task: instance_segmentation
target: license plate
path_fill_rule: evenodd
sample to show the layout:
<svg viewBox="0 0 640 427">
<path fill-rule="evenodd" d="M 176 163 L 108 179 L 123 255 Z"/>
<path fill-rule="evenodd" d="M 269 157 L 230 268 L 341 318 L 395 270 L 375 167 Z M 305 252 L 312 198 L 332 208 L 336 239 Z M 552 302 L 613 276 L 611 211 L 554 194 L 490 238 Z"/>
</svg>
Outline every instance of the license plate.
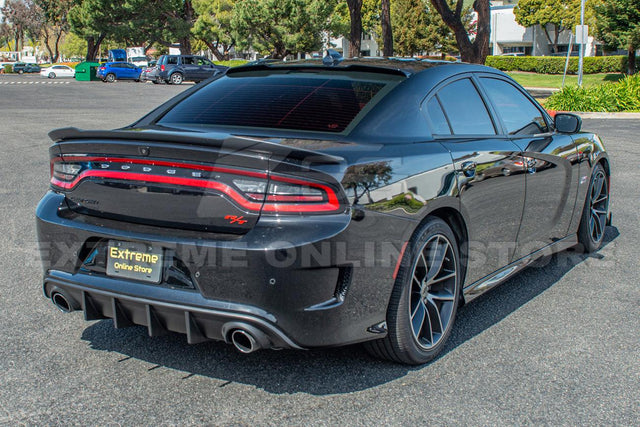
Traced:
<svg viewBox="0 0 640 427">
<path fill-rule="evenodd" d="M 126 278 L 155 283 L 160 283 L 163 263 L 163 255 L 162 248 L 142 243 L 110 240 L 108 244 L 107 261 L 107 275 L 115 277 Z"/>
</svg>

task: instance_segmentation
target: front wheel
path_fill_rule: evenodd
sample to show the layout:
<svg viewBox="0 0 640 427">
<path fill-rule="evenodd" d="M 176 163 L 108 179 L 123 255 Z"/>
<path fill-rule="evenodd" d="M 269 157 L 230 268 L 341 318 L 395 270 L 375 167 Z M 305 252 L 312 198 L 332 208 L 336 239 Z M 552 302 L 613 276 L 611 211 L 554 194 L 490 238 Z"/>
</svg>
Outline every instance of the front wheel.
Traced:
<svg viewBox="0 0 640 427">
<path fill-rule="evenodd" d="M 460 295 L 461 282 L 459 250 L 455 237 L 450 227 L 442 220 L 432 216 L 421 227 L 409 243 L 403 257 L 388 307 L 387 318 L 388 335 L 384 338 L 366 343 L 366 347 L 374 356 L 402 363 L 415 365 L 429 362 L 441 352 L 450 334 L 456 314 Z"/>
<path fill-rule="evenodd" d="M 608 218 L 609 212 L 609 187 L 608 178 L 603 167 L 599 163 L 593 169 L 588 192 L 582 214 L 580 225 L 578 231 L 578 241 L 588 253 L 598 250 L 602 245 L 604 238 L 604 233 Z"/>
<path fill-rule="evenodd" d="M 23 74 L 24 72 L 24 70 L 20 70 L 19 69 L 18 74 Z"/>
<path fill-rule="evenodd" d="M 179 85 L 183 82 L 183 78 L 182 74 L 178 73 L 173 73 L 175 74 L 172 74 L 170 79 L 171 83 L 172 84 Z"/>
</svg>

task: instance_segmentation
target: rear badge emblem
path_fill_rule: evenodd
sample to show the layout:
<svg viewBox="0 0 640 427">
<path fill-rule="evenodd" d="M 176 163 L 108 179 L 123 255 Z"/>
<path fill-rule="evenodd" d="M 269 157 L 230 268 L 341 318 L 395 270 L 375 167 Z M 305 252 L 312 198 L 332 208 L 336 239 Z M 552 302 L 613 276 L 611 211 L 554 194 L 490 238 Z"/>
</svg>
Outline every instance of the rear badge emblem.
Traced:
<svg viewBox="0 0 640 427">
<path fill-rule="evenodd" d="M 150 148 L 148 147 L 139 147 L 139 153 L 144 156 L 148 156 L 150 153 Z"/>
<path fill-rule="evenodd" d="M 229 223 L 232 224 L 236 223 L 241 225 L 247 223 L 248 221 L 249 220 L 245 220 L 243 216 L 228 215 L 224 217 L 225 220 L 229 220 Z"/>
</svg>

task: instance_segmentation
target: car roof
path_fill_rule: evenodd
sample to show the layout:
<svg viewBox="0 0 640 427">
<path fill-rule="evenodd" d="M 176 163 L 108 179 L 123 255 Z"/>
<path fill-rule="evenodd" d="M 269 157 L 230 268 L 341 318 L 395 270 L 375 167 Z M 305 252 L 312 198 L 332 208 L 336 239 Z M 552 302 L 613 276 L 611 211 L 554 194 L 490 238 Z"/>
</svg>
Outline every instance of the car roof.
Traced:
<svg viewBox="0 0 640 427">
<path fill-rule="evenodd" d="M 271 59 L 259 60 L 236 68 L 245 71 L 250 67 L 265 67 L 277 69 L 290 67 L 294 68 L 309 68 L 307 67 L 319 68 L 353 70 L 360 70 L 365 71 L 365 69 L 384 71 L 394 74 L 402 74 L 408 77 L 425 70 L 444 65 L 451 65 L 455 64 L 463 66 L 472 64 L 442 60 L 435 60 L 411 58 L 389 57 L 361 57 L 359 58 L 350 58 L 335 62 L 329 65 L 324 63 L 321 59 L 311 59 L 288 61 L 275 61 Z"/>
</svg>

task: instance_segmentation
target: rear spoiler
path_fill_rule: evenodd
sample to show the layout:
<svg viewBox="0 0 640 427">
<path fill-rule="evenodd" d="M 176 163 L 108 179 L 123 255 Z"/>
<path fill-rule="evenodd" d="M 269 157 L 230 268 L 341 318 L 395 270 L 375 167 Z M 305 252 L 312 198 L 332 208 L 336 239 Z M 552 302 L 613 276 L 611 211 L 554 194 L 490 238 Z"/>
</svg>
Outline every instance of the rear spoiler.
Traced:
<svg viewBox="0 0 640 427">
<path fill-rule="evenodd" d="M 73 140 L 83 140 L 92 139 L 161 142 L 196 145 L 214 147 L 223 147 L 228 150 L 237 151 L 245 150 L 260 154 L 290 159 L 310 161 L 314 163 L 333 164 L 341 164 L 345 162 L 343 158 L 308 149 L 279 143 L 258 138 L 239 136 L 231 136 L 224 138 L 207 137 L 207 134 L 191 133 L 187 131 L 174 132 L 162 130 L 146 129 L 102 130 L 84 130 L 73 127 L 54 129 L 48 135 L 54 143 Z M 309 140 L 310 145 L 318 145 Z"/>
</svg>

